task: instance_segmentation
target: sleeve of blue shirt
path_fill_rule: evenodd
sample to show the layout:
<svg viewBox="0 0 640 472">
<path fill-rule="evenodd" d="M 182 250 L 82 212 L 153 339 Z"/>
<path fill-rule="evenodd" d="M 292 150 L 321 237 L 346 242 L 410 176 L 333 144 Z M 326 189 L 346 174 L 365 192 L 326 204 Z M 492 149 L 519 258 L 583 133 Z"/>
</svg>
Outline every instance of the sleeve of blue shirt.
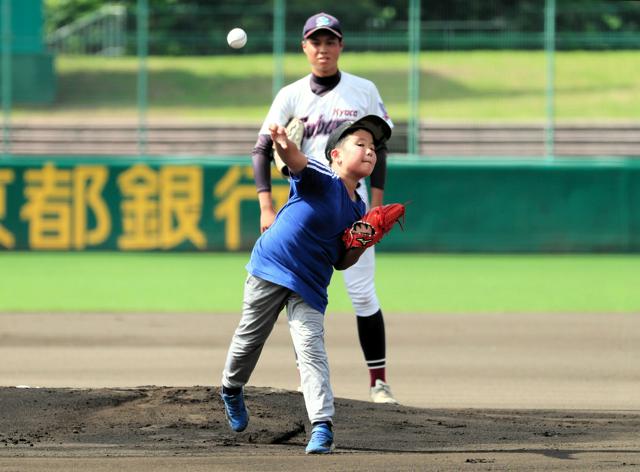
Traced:
<svg viewBox="0 0 640 472">
<path fill-rule="evenodd" d="M 292 174 L 291 178 L 296 184 L 297 189 L 301 193 L 311 192 L 316 193 L 323 193 L 328 185 L 333 182 L 334 182 L 337 177 L 335 173 L 330 169 L 318 163 L 312 159 L 308 159 L 308 164 L 303 170 L 296 174 Z"/>
</svg>

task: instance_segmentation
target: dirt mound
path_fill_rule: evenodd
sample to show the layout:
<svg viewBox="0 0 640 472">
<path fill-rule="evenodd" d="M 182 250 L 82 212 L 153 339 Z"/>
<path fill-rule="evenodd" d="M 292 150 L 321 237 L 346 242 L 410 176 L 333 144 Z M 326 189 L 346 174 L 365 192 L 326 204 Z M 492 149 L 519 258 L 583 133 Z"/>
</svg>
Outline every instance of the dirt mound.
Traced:
<svg viewBox="0 0 640 472">
<path fill-rule="evenodd" d="M 306 443 L 309 428 L 302 395 L 296 392 L 259 388 L 246 388 L 246 399 L 251 415 L 250 427 L 240 435 L 231 432 L 225 419 L 218 389 L 213 387 L 193 387 L 183 388 L 150 386 L 131 389 L 86 389 L 48 388 L 38 389 L 0 388 L 0 455 L 47 456 L 75 454 L 84 456 L 131 453 L 153 455 L 179 450 L 189 454 L 212 453 L 230 448 L 265 449 L 277 445 L 284 450 L 301 450 Z M 337 450 L 406 453 L 425 453 L 439 451 L 527 451 L 546 450 L 566 455 L 575 450 L 590 450 L 617 444 L 631 444 L 640 427 L 640 415 L 635 412 L 601 412 L 522 410 L 435 410 L 376 404 L 337 398 L 335 424 Z"/>
</svg>

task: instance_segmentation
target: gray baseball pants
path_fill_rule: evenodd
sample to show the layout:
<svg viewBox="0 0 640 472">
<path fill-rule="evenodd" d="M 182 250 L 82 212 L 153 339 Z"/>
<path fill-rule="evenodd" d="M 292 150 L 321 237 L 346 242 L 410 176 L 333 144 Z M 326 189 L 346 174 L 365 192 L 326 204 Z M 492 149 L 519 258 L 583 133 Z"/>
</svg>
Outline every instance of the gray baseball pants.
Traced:
<svg viewBox="0 0 640 472">
<path fill-rule="evenodd" d="M 290 289 L 264 280 L 249 274 L 245 282 L 242 317 L 232 339 L 228 352 L 222 377 L 222 385 L 228 388 L 236 388 L 244 386 L 248 381 L 257 363 L 264 345 L 271 332 L 280 312 L 286 305 L 289 328 L 299 364 L 301 383 L 309 420 L 313 423 L 321 421 L 332 421 L 335 409 L 330 379 L 328 360 L 324 343 L 324 315 L 306 304 L 302 298 Z"/>
</svg>

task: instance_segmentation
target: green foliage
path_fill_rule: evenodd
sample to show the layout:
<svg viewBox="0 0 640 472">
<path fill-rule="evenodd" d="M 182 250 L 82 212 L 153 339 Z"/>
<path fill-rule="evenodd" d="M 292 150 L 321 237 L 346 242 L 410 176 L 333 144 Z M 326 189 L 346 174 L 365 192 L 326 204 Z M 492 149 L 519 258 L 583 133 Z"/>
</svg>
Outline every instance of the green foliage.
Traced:
<svg viewBox="0 0 640 472">
<path fill-rule="evenodd" d="M 244 53 L 267 52 L 272 50 L 273 0 L 236 0 L 232 2 L 212 2 L 208 0 L 149 0 L 150 53 L 156 55 L 198 55 L 220 53 L 237 54 L 228 49 L 224 43 L 226 32 L 233 27 L 240 26 L 250 32 L 250 39 Z M 493 35 L 493 48 L 541 47 L 539 38 L 532 45 L 512 39 L 513 33 L 538 35 L 544 28 L 544 2 L 540 0 L 523 0 L 516 2 L 505 0 L 477 1 L 459 0 L 422 0 L 423 37 L 436 36 L 439 40 L 423 40 L 423 48 L 478 48 L 472 37 L 468 44 L 457 39 L 460 34 Z M 362 44 L 350 43 L 356 49 L 366 49 L 373 42 L 384 43 L 390 41 L 386 50 L 406 49 L 408 0 L 369 0 L 329 1 L 318 7 L 305 0 L 287 0 L 286 5 L 286 27 L 288 48 L 295 47 L 300 40 L 300 32 L 305 19 L 321 9 L 340 18 L 347 38 L 362 37 Z M 640 34 L 640 2 L 595 0 L 557 0 L 557 33 Z M 50 32 L 81 17 L 105 4 L 98 0 L 45 0 L 45 31 Z M 615 47 L 638 47 L 638 40 L 629 44 L 596 40 L 588 44 L 565 41 L 559 37 L 559 46 L 567 49 Z M 130 34 L 129 52 L 133 52 L 136 23 L 136 0 L 123 0 L 118 2 L 126 7 L 128 14 L 127 26 Z M 401 35 L 402 41 L 395 41 L 390 37 L 395 33 Z"/>
<path fill-rule="evenodd" d="M 45 33 L 50 33 L 55 30 L 80 18 L 85 15 L 94 11 L 101 7 L 106 2 L 98 0 L 44 0 Z"/>
</svg>

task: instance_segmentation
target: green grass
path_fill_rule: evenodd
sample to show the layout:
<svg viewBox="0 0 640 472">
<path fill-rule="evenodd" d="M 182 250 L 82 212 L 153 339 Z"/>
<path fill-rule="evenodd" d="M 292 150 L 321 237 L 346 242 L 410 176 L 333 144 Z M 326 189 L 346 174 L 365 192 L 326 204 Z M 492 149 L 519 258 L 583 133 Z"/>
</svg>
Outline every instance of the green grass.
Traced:
<svg viewBox="0 0 640 472">
<path fill-rule="evenodd" d="M 546 106 L 545 88 L 546 58 L 541 51 L 471 51 L 467 52 L 428 52 L 421 55 L 420 117 L 424 120 L 541 122 L 545 120 Z M 193 57 L 152 57 L 148 59 L 150 100 L 149 117 L 193 120 L 262 121 L 271 102 L 271 82 L 273 63 L 271 55 L 240 55 L 235 56 Z M 627 121 L 640 119 L 640 62 L 636 51 L 576 52 L 557 52 L 556 61 L 556 117 L 558 121 Z M 59 117 L 110 117 L 117 119 L 136 118 L 136 86 L 138 63 L 135 58 L 118 58 L 63 56 L 56 59 L 58 78 L 58 99 L 54 106 L 42 108 L 17 108 L 15 117 L 31 117 L 46 114 L 47 120 Z M 341 59 L 341 69 L 372 79 L 379 88 L 391 115 L 397 122 L 408 118 L 408 56 L 403 53 L 350 53 L 346 50 Z M 302 53 L 287 55 L 284 62 L 287 84 L 309 72 L 309 67 Z"/>
<path fill-rule="evenodd" d="M 386 312 L 447 313 L 507 313 L 568 312 L 583 313 L 640 312 L 640 255 L 447 255 L 382 253 L 378 255 L 376 279 L 379 297 Z M 0 252 L 0 312 L 239 312 L 248 253 L 68 253 Z M 350 312 L 350 305 L 340 275 L 335 274 L 330 290 L 330 312 Z"/>
</svg>

